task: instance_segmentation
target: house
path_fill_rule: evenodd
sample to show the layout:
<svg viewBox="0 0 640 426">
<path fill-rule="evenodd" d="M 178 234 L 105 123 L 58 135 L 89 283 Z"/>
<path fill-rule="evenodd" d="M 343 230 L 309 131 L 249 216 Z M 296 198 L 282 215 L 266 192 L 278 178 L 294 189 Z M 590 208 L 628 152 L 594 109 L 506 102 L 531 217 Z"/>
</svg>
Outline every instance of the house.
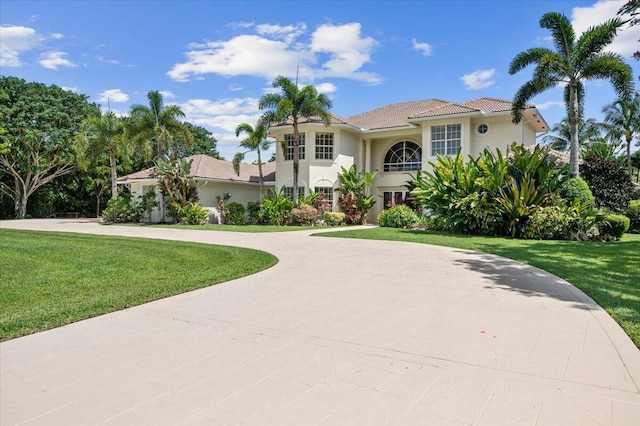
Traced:
<svg viewBox="0 0 640 426">
<path fill-rule="evenodd" d="M 223 198 L 224 193 L 232 194 L 228 202 L 238 202 L 245 205 L 251 201 L 260 200 L 259 177 L 258 165 L 249 164 L 241 164 L 239 176 L 235 173 L 232 162 L 216 159 L 206 155 L 195 155 L 185 158 L 192 163 L 190 173 L 193 178 L 201 205 L 208 208 L 212 213 L 212 221 L 216 223 L 219 217 L 217 209 L 218 204 L 217 197 Z M 118 184 L 127 185 L 134 195 L 142 195 L 151 190 L 158 192 L 157 183 L 153 167 L 124 176 L 118 179 Z M 275 162 L 262 164 L 265 191 L 269 188 L 273 188 L 275 183 Z M 149 222 L 159 222 L 171 220 L 165 214 L 164 209 L 159 207 L 153 209 Z"/>
<path fill-rule="evenodd" d="M 534 105 L 528 105 L 519 124 L 513 124 L 511 115 L 512 101 L 484 97 L 460 103 L 436 99 L 397 103 L 345 118 L 332 114 L 331 126 L 325 127 L 319 119 L 312 118 L 299 124 L 300 140 L 299 194 L 307 194 L 311 191 L 324 192 L 332 203 L 334 211 L 340 210 L 336 204 L 338 195 L 334 190 L 338 185 L 338 174 L 342 167 L 348 168 L 355 164 L 359 171 L 378 171 L 371 192 L 380 196 L 370 215 L 373 220 L 383 209 L 403 201 L 408 191 L 403 186 L 409 178 L 408 174 L 415 174 L 418 169 L 429 170 L 429 161 L 435 161 L 437 154 L 455 155 L 459 149 L 462 155 L 476 156 L 485 148 L 500 149 L 503 153 L 512 142 L 534 145 L 539 134 L 549 131 L 548 125 Z M 293 195 L 293 129 L 290 121 L 270 127 L 270 135 L 285 144 L 276 144 L 277 153 L 275 186 L 279 189 L 285 187 L 285 193 Z"/>
</svg>

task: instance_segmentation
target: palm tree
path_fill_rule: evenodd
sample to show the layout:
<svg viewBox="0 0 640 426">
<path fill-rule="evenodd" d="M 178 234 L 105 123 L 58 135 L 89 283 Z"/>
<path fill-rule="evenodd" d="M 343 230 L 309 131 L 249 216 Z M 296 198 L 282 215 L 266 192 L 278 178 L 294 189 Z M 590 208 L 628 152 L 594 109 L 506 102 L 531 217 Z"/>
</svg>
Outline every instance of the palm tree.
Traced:
<svg viewBox="0 0 640 426">
<path fill-rule="evenodd" d="M 254 129 L 249 123 L 242 123 L 236 127 L 236 136 L 240 136 L 242 134 L 246 134 L 246 138 L 240 142 L 239 146 L 246 149 L 248 151 L 236 153 L 233 159 L 233 166 L 236 173 L 239 177 L 240 171 L 240 164 L 244 159 L 246 153 L 256 151 L 257 153 L 257 158 L 259 175 L 260 203 L 261 203 L 263 191 L 263 179 L 261 153 L 263 151 L 268 150 L 271 143 L 267 138 L 268 134 L 268 124 L 261 118 Z"/>
<path fill-rule="evenodd" d="M 187 126 L 178 120 L 186 116 L 179 106 L 175 105 L 164 106 L 162 95 L 157 91 L 149 91 L 147 96 L 149 100 L 149 107 L 137 104 L 131 106 L 130 113 L 131 120 L 128 130 L 131 139 L 136 143 L 141 143 L 147 145 L 147 151 L 150 151 L 153 143 L 156 145 L 156 158 L 159 160 L 163 158 L 165 151 L 171 148 L 174 138 L 179 135 L 189 144 L 193 142 L 193 136 Z"/>
<path fill-rule="evenodd" d="M 584 102 L 584 88 L 583 81 L 598 79 L 609 79 L 619 97 L 625 99 L 632 95 L 632 71 L 620 55 L 609 52 L 603 52 L 604 48 L 612 42 L 618 32 L 624 24 L 623 20 L 616 18 L 588 29 L 577 39 L 568 17 L 559 13 L 551 12 L 541 16 L 540 26 L 551 31 L 556 51 L 545 48 L 532 48 L 518 54 L 511 62 L 508 72 L 512 75 L 532 64 L 536 64 L 532 79 L 519 88 L 515 96 L 512 109 L 513 122 L 517 125 L 521 120 L 528 101 L 535 96 L 558 85 L 564 85 L 564 97 L 570 128 L 570 177 L 579 177 L 578 158 L 579 149 L 578 142 L 578 127 Z"/>
<path fill-rule="evenodd" d="M 106 152 L 108 156 L 111 180 L 111 194 L 112 199 L 116 199 L 118 195 L 117 186 L 117 156 L 127 160 L 131 154 L 128 144 L 124 136 L 124 125 L 122 120 L 115 116 L 114 112 L 109 112 L 105 114 L 99 111 L 98 115 L 93 116 L 86 119 L 81 123 L 80 132 L 75 138 L 75 147 L 78 164 L 86 171 L 91 163 L 101 155 Z"/>
<path fill-rule="evenodd" d="M 290 119 L 293 127 L 293 201 L 297 206 L 298 196 L 299 152 L 299 132 L 298 128 L 299 122 L 303 119 L 319 118 L 327 128 L 331 123 L 331 115 L 329 111 L 332 105 L 331 101 L 326 95 L 318 93 L 314 86 L 308 85 L 301 89 L 288 78 L 279 75 L 273 82 L 273 88 L 281 88 L 281 93 L 269 93 L 264 95 L 259 102 L 259 109 L 268 109 L 268 113 L 273 120 L 282 122 Z"/>
<path fill-rule="evenodd" d="M 564 118 L 561 122 L 555 124 L 550 129 L 552 133 L 544 137 L 543 141 L 549 148 L 560 151 L 567 151 L 570 145 L 570 136 L 571 134 L 569 120 L 568 118 Z M 578 138 L 579 146 L 585 145 L 592 141 L 602 139 L 601 131 L 602 127 L 595 119 L 591 118 L 584 121 L 579 119 L 578 128 Z"/>
<path fill-rule="evenodd" d="M 626 159 L 629 176 L 632 177 L 631 144 L 634 138 L 640 137 L 640 96 L 636 95 L 629 99 L 619 99 L 603 108 L 605 127 L 607 133 L 612 140 L 620 140 L 624 138 L 626 145 Z"/>
</svg>

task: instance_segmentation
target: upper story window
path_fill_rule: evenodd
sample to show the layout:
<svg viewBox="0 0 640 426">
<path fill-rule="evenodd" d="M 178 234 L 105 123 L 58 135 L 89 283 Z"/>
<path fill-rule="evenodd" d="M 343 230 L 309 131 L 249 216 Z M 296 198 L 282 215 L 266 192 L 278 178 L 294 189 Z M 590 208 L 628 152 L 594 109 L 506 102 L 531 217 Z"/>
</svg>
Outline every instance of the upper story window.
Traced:
<svg viewBox="0 0 640 426">
<path fill-rule="evenodd" d="M 385 157 L 383 167 L 383 171 L 388 172 L 414 171 L 421 169 L 422 159 L 422 152 L 420 147 L 416 143 L 409 141 L 403 141 L 397 143 L 390 148 Z"/>
<path fill-rule="evenodd" d="M 294 134 L 284 134 L 284 140 L 286 147 L 284 150 L 284 159 L 285 161 L 289 160 L 293 160 L 293 152 Z M 299 160 L 305 160 L 306 142 L 305 133 L 299 133 Z"/>
<path fill-rule="evenodd" d="M 435 156 L 438 154 L 451 156 L 456 155 L 461 145 L 461 137 L 462 133 L 461 128 L 461 124 L 452 124 L 448 125 L 431 126 L 431 155 Z"/>
<path fill-rule="evenodd" d="M 315 160 L 333 160 L 334 137 L 334 133 L 326 132 L 315 132 Z"/>
</svg>

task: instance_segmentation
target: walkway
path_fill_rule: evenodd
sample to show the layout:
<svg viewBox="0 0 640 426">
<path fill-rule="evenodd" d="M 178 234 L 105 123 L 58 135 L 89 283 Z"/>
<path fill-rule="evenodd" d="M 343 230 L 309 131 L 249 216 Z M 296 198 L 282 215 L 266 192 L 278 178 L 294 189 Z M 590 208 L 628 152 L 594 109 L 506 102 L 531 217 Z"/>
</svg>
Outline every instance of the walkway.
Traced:
<svg viewBox="0 0 640 426">
<path fill-rule="evenodd" d="M 281 260 L 275 267 L 251 276 L 0 344 L 0 424 L 216 425 L 221 424 L 298 425 L 459 424 L 640 425 L 640 352 L 622 330 L 600 307 L 573 286 L 543 271 L 495 256 L 420 244 L 310 237 L 308 231 L 271 234 L 249 234 L 135 227 L 103 226 L 80 218 L 0 222 L 2 228 L 35 229 L 180 240 L 257 248 L 273 253 Z"/>
</svg>

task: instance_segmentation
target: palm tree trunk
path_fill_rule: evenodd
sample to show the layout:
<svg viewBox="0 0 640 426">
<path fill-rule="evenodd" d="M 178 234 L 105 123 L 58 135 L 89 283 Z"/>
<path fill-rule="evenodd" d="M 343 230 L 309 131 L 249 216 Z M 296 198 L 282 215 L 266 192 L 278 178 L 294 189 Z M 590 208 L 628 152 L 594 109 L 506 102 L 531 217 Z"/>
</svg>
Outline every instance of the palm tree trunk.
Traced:
<svg viewBox="0 0 640 426">
<path fill-rule="evenodd" d="M 579 177 L 579 148 L 578 131 L 579 109 L 579 104 L 577 87 L 571 85 L 569 89 L 569 113 L 570 137 L 570 178 L 575 178 Z"/>
<path fill-rule="evenodd" d="M 110 148 L 109 153 L 109 158 L 111 178 L 111 191 L 112 193 L 111 198 L 116 200 L 118 196 L 117 183 L 117 165 L 114 150 Z"/>
<path fill-rule="evenodd" d="M 297 120 L 294 116 L 293 129 L 294 129 L 293 150 L 293 202 L 296 207 L 298 204 L 298 192 L 299 160 L 299 133 L 297 125 Z"/>
<path fill-rule="evenodd" d="M 259 200 L 260 210 L 262 210 L 262 206 L 263 184 L 263 178 L 262 165 L 260 148 L 258 146 L 257 151 L 258 162 L 259 174 Z"/>
<path fill-rule="evenodd" d="M 627 148 L 627 167 L 630 179 L 632 179 L 633 173 L 631 157 L 631 149 L 632 135 L 627 135 L 626 139 L 627 145 L 626 150 Z"/>
</svg>

